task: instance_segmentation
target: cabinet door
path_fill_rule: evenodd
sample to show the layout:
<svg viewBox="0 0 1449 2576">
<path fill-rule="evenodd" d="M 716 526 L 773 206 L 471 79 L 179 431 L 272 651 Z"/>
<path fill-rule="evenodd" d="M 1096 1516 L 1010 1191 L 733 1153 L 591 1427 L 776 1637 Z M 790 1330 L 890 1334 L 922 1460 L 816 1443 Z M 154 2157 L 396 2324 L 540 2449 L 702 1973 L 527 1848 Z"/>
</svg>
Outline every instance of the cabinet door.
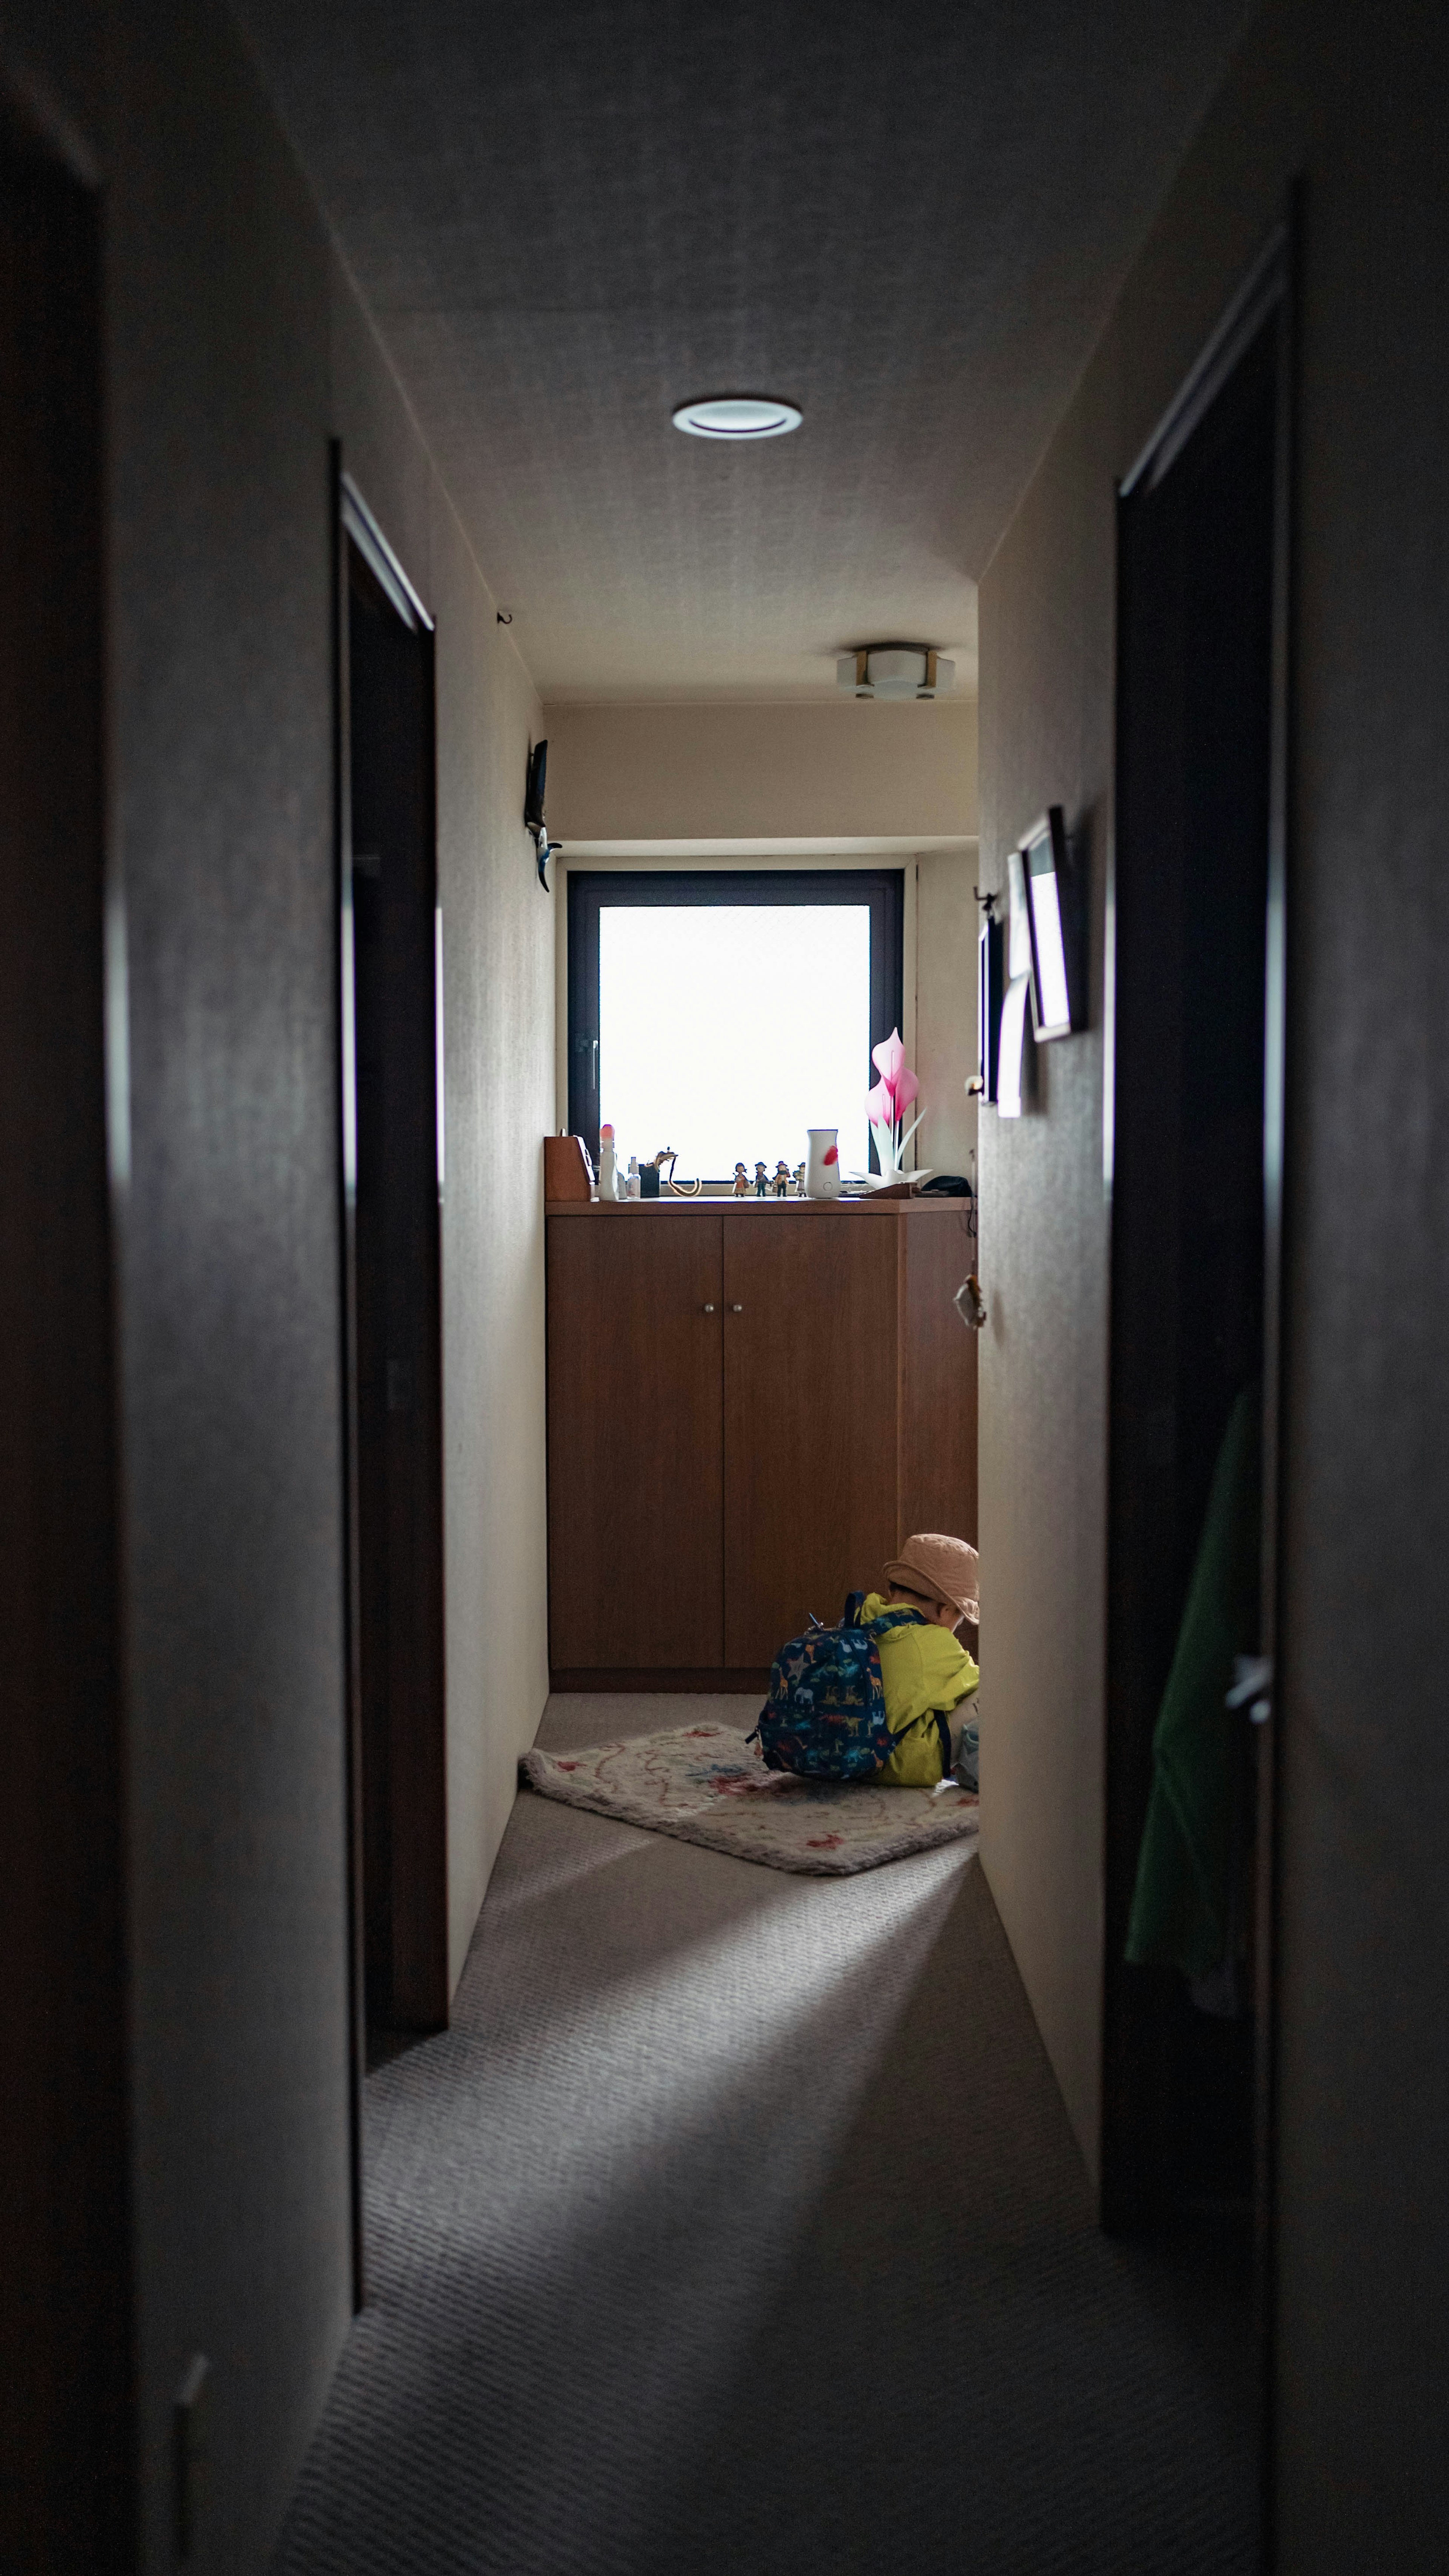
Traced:
<svg viewBox="0 0 1449 2576">
<path fill-rule="evenodd" d="M 872 1585 L 895 1548 L 897 1476 L 897 1230 L 890 1218 L 853 1210 L 765 1210 L 726 1214 L 724 1229 L 725 1543 L 725 1662 L 735 1667 L 768 1665 L 782 1641 L 803 1631 L 812 1612 L 827 1623 L 837 1619 L 847 1591 Z"/>
<path fill-rule="evenodd" d="M 941 1531 L 975 1543 L 977 1535 L 977 1388 L 978 1334 L 965 1327 L 952 1301 L 978 1259 L 963 1200 L 907 1208 L 899 1220 L 902 1251 L 901 1334 L 900 1541 L 915 1531 Z"/>
<path fill-rule="evenodd" d="M 721 1217 L 718 1213 L 620 1211 L 547 1220 L 550 1581 L 550 1653 L 555 1669 L 662 1666 L 717 1669 L 722 1663 Z"/>
</svg>

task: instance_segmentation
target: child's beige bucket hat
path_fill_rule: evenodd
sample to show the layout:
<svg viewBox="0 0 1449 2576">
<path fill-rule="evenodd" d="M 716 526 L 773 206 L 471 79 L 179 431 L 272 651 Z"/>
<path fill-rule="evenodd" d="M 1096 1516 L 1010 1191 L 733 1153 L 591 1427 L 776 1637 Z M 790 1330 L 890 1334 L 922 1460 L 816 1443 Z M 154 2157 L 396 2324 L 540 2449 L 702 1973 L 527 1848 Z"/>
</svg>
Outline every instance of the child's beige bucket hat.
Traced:
<svg viewBox="0 0 1449 2576">
<path fill-rule="evenodd" d="M 919 1592 L 925 1597 L 950 1603 L 966 1618 L 979 1624 L 978 1552 L 973 1546 L 949 1535 L 927 1533 L 909 1537 L 899 1557 L 884 1566 L 886 1582 Z"/>
</svg>

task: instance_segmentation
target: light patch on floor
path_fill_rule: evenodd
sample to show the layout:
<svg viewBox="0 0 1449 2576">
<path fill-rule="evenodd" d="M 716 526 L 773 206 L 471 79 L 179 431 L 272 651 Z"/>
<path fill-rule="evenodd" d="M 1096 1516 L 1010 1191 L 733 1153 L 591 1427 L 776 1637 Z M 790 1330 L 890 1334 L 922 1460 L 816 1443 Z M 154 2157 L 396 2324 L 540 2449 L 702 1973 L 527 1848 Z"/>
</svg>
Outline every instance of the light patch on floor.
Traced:
<svg viewBox="0 0 1449 2576">
<path fill-rule="evenodd" d="M 1105 2243 L 1092 2226 L 1081 2167 L 983 1881 L 969 1851 L 925 1854 L 849 1881 L 805 1881 L 525 1795 L 512 1817 L 448 2032 L 387 2064 L 368 2082 L 369 2288 L 277 2562 L 279 2576 L 604 2576 L 815 2576 L 815 2571 L 978 2568 L 989 2576 L 1236 2576 L 1252 2567 L 1245 2411 L 1232 2376 L 1237 2309 L 1216 2284 L 1201 2314 L 1160 2267 Z M 584 1696 L 550 1705 L 541 1739 L 557 1749 L 754 1708 L 750 1701 Z"/>
</svg>

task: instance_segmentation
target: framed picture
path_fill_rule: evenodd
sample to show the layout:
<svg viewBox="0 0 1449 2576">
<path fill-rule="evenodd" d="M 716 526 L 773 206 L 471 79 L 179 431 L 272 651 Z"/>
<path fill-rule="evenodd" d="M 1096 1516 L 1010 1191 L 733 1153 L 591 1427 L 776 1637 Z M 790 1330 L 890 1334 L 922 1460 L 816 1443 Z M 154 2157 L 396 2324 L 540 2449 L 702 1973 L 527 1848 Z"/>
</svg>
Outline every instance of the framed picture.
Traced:
<svg viewBox="0 0 1449 2576">
<path fill-rule="evenodd" d="M 1054 805 L 1026 836 L 1013 858 L 1021 870 L 1023 908 L 1030 946 L 1029 968 L 1035 1036 L 1042 1042 L 1069 1036 L 1080 1023 L 1073 1010 L 1072 982 L 1074 913 L 1063 809 Z M 1013 929 L 1017 879 L 1013 876 Z"/>
<path fill-rule="evenodd" d="M 1001 1119 L 1018 1118 L 1023 1115 L 1025 1056 L 1030 975 L 1026 972 L 1009 979 L 1004 996 L 999 1036 L 997 1108 Z"/>
<path fill-rule="evenodd" d="M 1004 925 L 988 913 L 980 928 L 978 954 L 978 1015 L 980 1100 L 992 1106 L 997 1102 L 1001 1022 L 1004 994 Z"/>
<path fill-rule="evenodd" d="M 1007 859 L 1008 897 L 1007 951 L 1006 974 L 1008 983 L 1031 973 L 1032 951 L 1024 846 L 1011 850 Z"/>
</svg>

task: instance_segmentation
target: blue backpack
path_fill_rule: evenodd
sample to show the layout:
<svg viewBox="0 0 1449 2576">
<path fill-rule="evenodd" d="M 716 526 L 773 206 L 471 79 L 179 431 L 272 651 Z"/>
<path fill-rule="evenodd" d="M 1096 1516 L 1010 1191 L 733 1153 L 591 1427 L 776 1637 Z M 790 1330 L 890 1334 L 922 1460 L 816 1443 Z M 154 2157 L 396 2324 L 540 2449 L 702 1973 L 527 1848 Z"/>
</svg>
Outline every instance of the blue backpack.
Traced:
<svg viewBox="0 0 1449 2576">
<path fill-rule="evenodd" d="M 905 1624 L 925 1624 L 919 1612 L 908 1608 L 884 1612 L 867 1625 L 859 1620 L 864 1594 L 850 1594 L 839 1626 L 827 1629 L 816 1620 L 807 1634 L 785 1645 L 773 1661 L 768 1696 L 751 1741 L 758 1739 L 765 1767 L 808 1777 L 841 1780 L 865 1779 L 878 1773 L 893 1752 L 895 1740 L 887 1721 L 877 1638 L 888 1629 Z"/>
</svg>

